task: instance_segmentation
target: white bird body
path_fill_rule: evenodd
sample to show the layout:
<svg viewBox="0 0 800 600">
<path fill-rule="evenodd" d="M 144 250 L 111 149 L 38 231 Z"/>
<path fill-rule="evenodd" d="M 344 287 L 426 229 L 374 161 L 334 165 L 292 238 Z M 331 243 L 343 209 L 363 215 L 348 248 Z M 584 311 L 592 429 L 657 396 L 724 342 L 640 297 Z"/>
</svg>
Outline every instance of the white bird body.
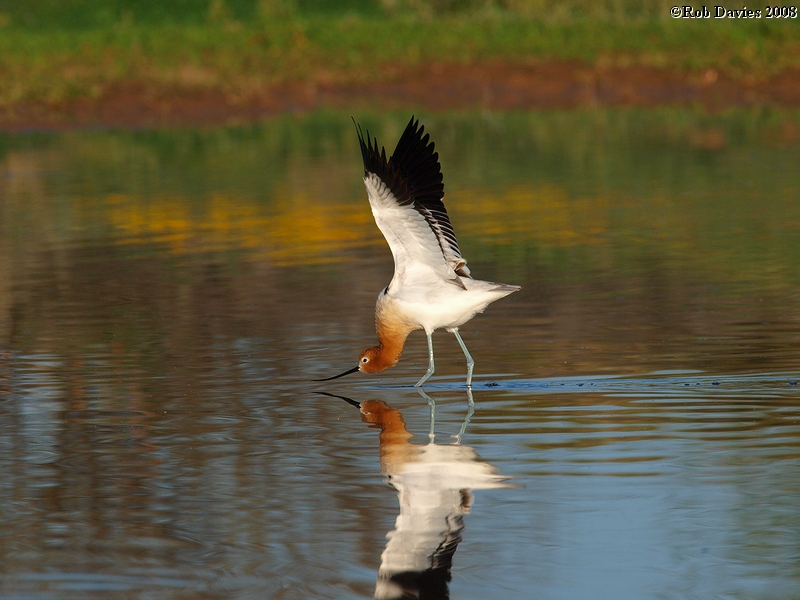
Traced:
<svg viewBox="0 0 800 600">
<path fill-rule="evenodd" d="M 385 149 L 378 151 L 377 140 L 364 139 L 361 129 L 357 128 L 365 168 L 364 181 L 373 215 L 391 250 L 395 265 L 394 275 L 389 285 L 379 295 L 376 305 L 376 329 L 380 345 L 365 350 L 360 357 L 358 366 L 336 377 L 359 370 L 370 373 L 382 371 L 398 362 L 408 335 L 412 330 L 423 329 L 427 334 L 429 353 L 429 369 L 416 385 L 421 386 L 434 371 L 431 333 L 443 327 L 454 334 L 466 357 L 468 366 L 467 385 L 471 384 L 474 363 L 457 329 L 493 302 L 517 290 L 519 286 L 483 281 L 473 279 L 458 246 L 456 237 L 443 203 L 444 189 L 438 155 L 423 128 L 412 116 L 390 159 L 386 160 Z"/>
<path fill-rule="evenodd" d="M 376 314 L 392 312 L 415 329 L 423 329 L 427 334 L 439 329 L 455 329 L 467 322 L 477 314 L 484 311 L 489 304 L 517 290 L 489 282 L 463 278 L 464 289 L 457 288 L 448 283 L 427 287 L 415 285 L 391 285 L 379 295 L 376 305 Z M 404 280 L 396 275 L 391 284 Z"/>
</svg>

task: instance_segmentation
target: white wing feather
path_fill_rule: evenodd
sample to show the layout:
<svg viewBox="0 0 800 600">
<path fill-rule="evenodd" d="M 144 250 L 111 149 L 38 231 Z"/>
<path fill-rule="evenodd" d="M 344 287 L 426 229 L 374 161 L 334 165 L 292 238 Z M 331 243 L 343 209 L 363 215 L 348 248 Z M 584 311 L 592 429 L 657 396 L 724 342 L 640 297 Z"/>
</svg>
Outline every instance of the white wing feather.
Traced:
<svg viewBox="0 0 800 600">
<path fill-rule="evenodd" d="M 432 279 L 445 280 L 463 288 L 463 285 L 453 267 L 443 254 L 439 240 L 424 216 L 412 205 L 400 205 L 392 192 L 376 174 L 368 173 L 364 180 L 373 214 L 377 225 L 385 237 L 393 255 L 395 264 L 395 276 L 392 281 L 410 287 L 417 285 L 428 286 Z"/>
</svg>

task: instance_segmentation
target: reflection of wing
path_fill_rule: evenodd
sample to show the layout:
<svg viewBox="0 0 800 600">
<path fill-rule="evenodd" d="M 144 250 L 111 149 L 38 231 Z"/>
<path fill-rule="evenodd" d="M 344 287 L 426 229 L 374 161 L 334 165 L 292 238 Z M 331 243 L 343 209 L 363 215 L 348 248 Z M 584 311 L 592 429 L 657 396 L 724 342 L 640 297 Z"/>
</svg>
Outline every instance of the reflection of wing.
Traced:
<svg viewBox="0 0 800 600">
<path fill-rule="evenodd" d="M 409 586 L 418 589 L 446 589 L 453 557 L 464 527 L 463 516 L 470 511 L 472 500 L 470 489 L 483 489 L 507 487 L 506 478 L 498 474 L 495 467 L 480 460 L 472 448 L 465 446 L 428 444 L 424 446 L 413 446 L 418 451 L 408 455 L 411 460 L 392 464 L 387 474 L 399 493 L 400 511 L 394 530 L 387 534 L 389 540 L 383 553 L 375 597 L 383 599 L 407 597 L 402 594 L 403 590 L 410 591 Z"/>
<path fill-rule="evenodd" d="M 438 156 L 423 127 L 412 117 L 388 161 L 384 149 L 378 150 L 377 140 L 367 137 L 366 143 L 359 127 L 358 133 L 365 170 L 365 182 L 374 218 L 390 247 L 395 261 L 395 276 L 411 284 L 417 277 L 428 278 L 432 275 L 463 287 L 457 275 L 469 277 L 469 271 L 459 249 L 456 237 L 443 203 L 444 189 Z"/>
</svg>

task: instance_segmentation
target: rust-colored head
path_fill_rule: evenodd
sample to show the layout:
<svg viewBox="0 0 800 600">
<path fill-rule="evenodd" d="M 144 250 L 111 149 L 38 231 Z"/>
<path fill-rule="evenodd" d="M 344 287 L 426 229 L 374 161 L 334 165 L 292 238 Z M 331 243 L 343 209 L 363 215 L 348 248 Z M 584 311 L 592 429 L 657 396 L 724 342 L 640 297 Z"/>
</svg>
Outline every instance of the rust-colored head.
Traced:
<svg viewBox="0 0 800 600">
<path fill-rule="evenodd" d="M 328 381 L 339 378 L 358 371 L 365 373 L 379 373 L 397 364 L 403 349 L 402 342 L 398 344 L 388 345 L 382 343 L 377 346 L 366 348 L 361 354 L 359 358 L 358 365 L 338 375 L 322 379 L 318 379 L 314 381 Z"/>
<path fill-rule="evenodd" d="M 365 349 L 361 354 L 359 358 L 359 371 L 366 373 L 379 373 L 397 364 L 399 357 L 390 357 L 383 346 L 374 346 Z"/>
</svg>

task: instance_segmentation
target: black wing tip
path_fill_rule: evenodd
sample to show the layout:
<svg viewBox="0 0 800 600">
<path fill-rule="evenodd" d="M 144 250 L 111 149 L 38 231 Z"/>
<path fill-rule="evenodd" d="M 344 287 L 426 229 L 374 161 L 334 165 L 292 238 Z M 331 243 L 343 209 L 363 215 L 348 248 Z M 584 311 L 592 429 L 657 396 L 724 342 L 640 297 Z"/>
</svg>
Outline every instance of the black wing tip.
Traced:
<svg viewBox="0 0 800 600">
<path fill-rule="evenodd" d="M 421 135 L 424 131 L 424 125 L 420 126 L 419 120 L 412 114 L 412 115 L 406 127 L 406 131 L 410 130 Z"/>
<path fill-rule="evenodd" d="M 356 122 L 354 117 L 350 116 L 353 122 L 356 130 L 362 155 L 365 176 L 371 172 L 381 172 L 387 168 L 388 162 L 385 156 L 385 148 L 379 149 L 377 138 L 370 136 L 369 130 L 363 130 L 360 124 Z"/>
<path fill-rule="evenodd" d="M 409 121 L 399 139 L 393 155 L 399 162 L 403 158 L 402 154 L 411 151 L 421 151 L 433 150 L 434 144 L 430 140 L 430 135 L 425 132 L 425 128 L 413 114 Z"/>
<path fill-rule="evenodd" d="M 411 142 L 413 140 L 417 141 L 417 144 L 407 144 L 414 148 L 418 144 L 427 149 L 429 146 L 432 150 L 434 145 L 430 140 L 429 134 L 424 134 L 424 125 L 420 125 L 419 118 L 418 120 L 413 113 L 403 132 L 391 158 L 394 158 L 403 141 Z M 371 137 L 368 129 L 365 131 L 352 115 L 351 120 L 355 127 L 361 149 L 364 155 L 373 153 L 377 155 L 385 154 L 385 147 L 379 148 L 377 137 Z M 438 154 L 434 152 L 435 158 L 438 158 Z"/>
<path fill-rule="evenodd" d="M 445 216 L 446 212 L 442 203 L 444 192 L 443 178 L 437 152 L 434 144 L 416 116 L 412 115 L 403 131 L 391 156 L 387 159 L 385 147 L 379 146 L 377 139 L 370 136 L 369 130 L 365 130 L 352 118 L 358 136 L 364 167 L 364 177 L 375 174 L 390 188 L 401 205 L 412 203 L 439 210 Z"/>
</svg>

